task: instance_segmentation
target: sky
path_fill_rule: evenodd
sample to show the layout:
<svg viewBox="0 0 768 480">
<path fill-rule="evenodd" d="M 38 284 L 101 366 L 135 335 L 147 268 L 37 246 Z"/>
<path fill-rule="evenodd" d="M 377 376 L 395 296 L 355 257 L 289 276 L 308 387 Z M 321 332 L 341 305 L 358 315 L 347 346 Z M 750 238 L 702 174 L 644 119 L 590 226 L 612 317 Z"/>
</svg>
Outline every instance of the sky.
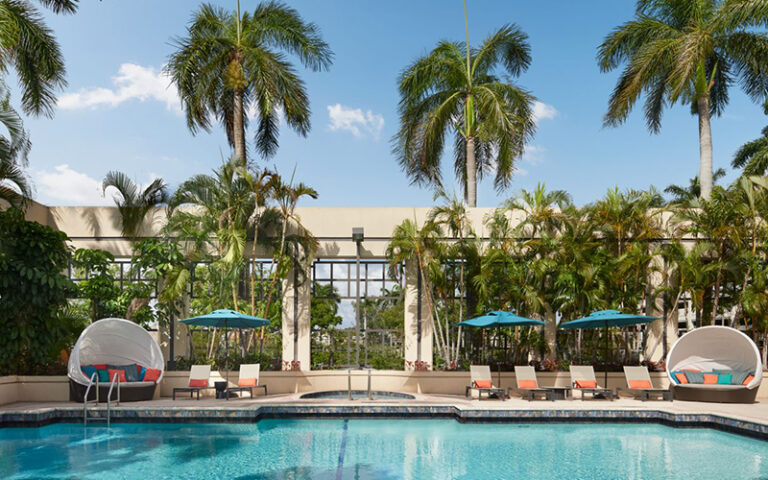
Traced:
<svg viewBox="0 0 768 480">
<path fill-rule="evenodd" d="M 35 186 L 35 199 L 47 205 L 112 205 L 111 193 L 102 196 L 99 185 L 108 170 L 121 170 L 143 185 L 160 176 L 173 187 L 195 174 L 212 172 L 230 152 L 222 127 L 192 135 L 187 128 L 178 97 L 162 69 L 173 50 L 172 39 L 183 34 L 199 2 L 189 0 L 84 0 L 77 14 L 65 16 L 44 12 L 47 24 L 53 29 L 66 59 L 68 86 L 60 94 L 54 118 L 24 118 L 33 144 L 28 172 Z M 537 97 L 537 133 L 519 162 L 509 190 L 496 193 L 490 180 L 478 186 L 478 206 L 494 207 L 521 189 L 533 189 L 540 181 L 550 189 L 567 189 L 579 206 L 594 201 L 612 187 L 639 189 L 685 183 L 698 172 L 698 127 L 687 106 L 675 106 L 664 115 L 661 134 L 648 133 L 639 107 L 620 128 L 603 128 L 602 119 L 618 72 L 600 73 L 595 59 L 597 47 L 610 30 L 633 17 L 634 2 L 609 0 L 532 2 L 519 0 L 469 0 L 470 43 L 476 45 L 505 23 L 516 23 L 529 37 L 533 60 L 530 69 L 514 81 Z M 391 139 L 397 130 L 397 75 L 409 64 L 432 49 L 439 40 L 464 40 L 463 4 L 461 0 L 322 0 L 289 0 L 305 20 L 316 23 L 336 56 L 328 72 L 315 72 L 296 66 L 306 84 L 312 108 L 312 131 L 304 138 L 281 126 L 279 152 L 262 163 L 317 189 L 320 198 L 301 202 L 308 206 L 432 206 L 433 191 L 410 184 L 391 152 Z M 714 164 L 734 174 L 729 167 L 734 151 L 745 142 L 758 137 L 768 118 L 735 87 L 725 115 L 713 121 Z M 452 152 L 448 149 L 443 170 L 447 187 L 459 192 L 450 163 Z M 254 10 L 257 0 L 241 0 L 241 9 Z M 236 0 L 211 2 L 233 10 Z M 10 83 L 17 99 L 19 88 Z"/>
</svg>

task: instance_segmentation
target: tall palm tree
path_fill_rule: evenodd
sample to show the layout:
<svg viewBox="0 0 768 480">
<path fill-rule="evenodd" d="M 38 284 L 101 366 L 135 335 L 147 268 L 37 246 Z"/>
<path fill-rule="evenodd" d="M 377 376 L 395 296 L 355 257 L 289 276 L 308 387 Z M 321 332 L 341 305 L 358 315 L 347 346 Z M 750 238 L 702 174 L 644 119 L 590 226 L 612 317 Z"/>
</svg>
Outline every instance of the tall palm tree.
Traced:
<svg viewBox="0 0 768 480">
<path fill-rule="evenodd" d="M 102 182 L 102 191 L 104 195 L 109 187 L 115 188 L 118 192 L 113 198 L 121 218 L 122 229 L 121 234 L 134 240 L 138 237 L 148 213 L 154 208 L 167 202 L 168 198 L 167 185 L 161 177 L 156 179 L 143 189 L 125 174 L 118 171 L 109 171 Z"/>
<path fill-rule="evenodd" d="M 413 183 L 425 185 L 441 185 L 441 158 L 445 144 L 445 137 L 450 131 L 454 136 L 455 172 L 463 187 L 465 200 L 470 208 L 477 205 L 477 181 L 495 169 L 495 187 L 500 191 L 509 185 L 514 168 L 514 161 L 523 154 L 525 145 L 533 136 L 535 129 L 532 106 L 535 99 L 528 91 L 511 83 L 508 79 L 517 77 L 528 68 L 531 58 L 527 35 L 516 25 L 509 23 L 490 35 L 478 48 L 473 48 L 466 42 L 442 41 L 427 55 L 410 64 L 399 77 L 400 100 L 399 105 L 400 129 L 393 139 L 393 150 L 401 166 Z"/>
<path fill-rule="evenodd" d="M 285 54 L 295 55 L 302 64 L 314 71 L 329 69 L 333 55 L 329 47 L 322 39 L 316 24 L 304 22 L 297 11 L 282 3 L 270 1 L 259 4 L 253 13 L 241 13 L 238 0 L 236 12 L 231 12 L 204 3 L 194 16 L 185 37 L 175 39 L 176 52 L 170 56 L 167 69 L 179 91 L 186 114 L 188 127 L 194 134 L 200 129 L 209 130 L 212 122 L 217 121 L 224 125 L 230 145 L 234 147 L 235 158 L 244 165 L 247 159 L 245 131 L 249 121 L 248 112 L 254 110 L 258 113 L 258 126 L 255 133 L 256 151 L 265 157 L 273 155 L 278 147 L 278 130 L 281 113 L 289 127 L 305 137 L 310 128 L 310 111 L 308 98 L 304 84 Z"/>
<path fill-rule="evenodd" d="M 743 168 L 743 175 L 765 175 L 768 170 L 768 125 L 761 130 L 761 137 L 746 143 L 737 150 L 732 161 L 733 168 Z M 763 107 L 765 115 L 768 115 L 768 101 L 766 101 Z"/>
<path fill-rule="evenodd" d="M 753 100 L 761 102 L 766 99 L 768 76 L 765 59 L 768 54 L 768 35 L 754 28 L 768 21 L 768 13 L 763 0 L 638 0 L 634 19 L 618 27 L 606 37 L 598 52 L 598 62 L 602 71 L 607 72 L 626 64 L 610 97 L 604 124 L 614 126 L 624 122 L 640 96 L 645 94 L 644 111 L 648 128 L 654 133 L 659 131 L 662 114 L 665 108 L 679 102 L 688 105 L 698 117 L 699 131 L 701 198 L 710 199 L 713 187 L 712 147 L 710 117 L 723 113 L 729 99 L 729 87 L 736 81 Z"/>
<path fill-rule="evenodd" d="M 58 44 L 50 29 L 46 26 L 40 13 L 30 0 L 0 0 L 0 74 L 5 75 L 11 67 L 15 71 L 22 89 L 21 104 L 23 111 L 30 114 L 51 116 L 56 103 L 55 91 L 66 86 L 64 60 Z M 74 13 L 77 8 L 77 0 L 38 0 L 39 3 L 57 13 Z"/>
</svg>

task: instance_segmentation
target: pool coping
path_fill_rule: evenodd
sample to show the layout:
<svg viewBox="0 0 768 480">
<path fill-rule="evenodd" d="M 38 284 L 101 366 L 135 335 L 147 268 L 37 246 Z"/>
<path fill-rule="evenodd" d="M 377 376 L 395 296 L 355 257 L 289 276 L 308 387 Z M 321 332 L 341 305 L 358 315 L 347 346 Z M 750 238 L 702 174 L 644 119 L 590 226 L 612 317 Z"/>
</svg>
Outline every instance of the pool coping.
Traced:
<svg viewBox="0 0 768 480">
<path fill-rule="evenodd" d="M 768 424 L 733 418 L 724 415 L 708 413 L 677 413 L 650 408 L 644 409 L 522 409 L 508 410 L 473 408 L 462 408 L 452 405 L 411 406 L 407 405 L 277 405 L 273 404 L 241 408 L 212 407 L 186 408 L 162 407 L 136 408 L 120 406 L 111 410 L 111 421 L 115 423 L 192 423 L 199 422 L 222 423 L 250 423 L 265 419 L 336 418 L 438 418 L 453 419 L 462 423 L 655 423 L 680 428 L 709 428 L 768 441 Z M 81 407 L 57 407 L 37 408 L 32 410 L 0 412 L 0 427 L 36 427 L 57 423 L 83 422 L 83 411 Z M 89 409 L 89 418 L 105 418 L 107 408 Z"/>
</svg>

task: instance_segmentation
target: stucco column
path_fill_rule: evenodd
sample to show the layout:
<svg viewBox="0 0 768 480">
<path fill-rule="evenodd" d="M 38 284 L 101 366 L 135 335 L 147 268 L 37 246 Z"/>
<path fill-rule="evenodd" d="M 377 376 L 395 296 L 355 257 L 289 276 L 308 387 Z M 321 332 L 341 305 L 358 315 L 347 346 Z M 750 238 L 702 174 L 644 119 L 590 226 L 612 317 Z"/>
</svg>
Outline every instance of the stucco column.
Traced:
<svg viewBox="0 0 768 480">
<path fill-rule="evenodd" d="M 421 295 L 419 295 L 420 281 L 416 262 L 406 262 L 405 270 L 404 321 L 404 337 L 405 369 L 413 369 L 417 361 L 427 362 L 432 369 L 433 347 L 433 330 L 425 295 L 423 283 L 421 287 Z"/>
<path fill-rule="evenodd" d="M 283 369 L 291 369 L 291 362 L 299 361 L 301 370 L 310 370 L 310 338 L 311 324 L 310 309 L 311 303 L 309 258 L 298 267 L 303 269 L 303 273 L 291 268 L 286 278 L 283 282 L 282 301 L 282 351 Z"/>
<path fill-rule="evenodd" d="M 676 305 L 668 307 L 665 312 L 664 303 L 664 294 L 657 291 L 663 285 L 666 275 L 662 272 L 666 267 L 663 260 L 660 256 L 655 256 L 653 262 L 659 271 L 651 272 L 648 281 L 648 290 L 646 294 L 646 315 L 657 317 L 660 319 L 649 323 L 646 330 L 646 338 L 644 354 L 645 359 L 656 362 L 664 360 L 669 349 L 678 337 L 678 310 Z"/>
</svg>

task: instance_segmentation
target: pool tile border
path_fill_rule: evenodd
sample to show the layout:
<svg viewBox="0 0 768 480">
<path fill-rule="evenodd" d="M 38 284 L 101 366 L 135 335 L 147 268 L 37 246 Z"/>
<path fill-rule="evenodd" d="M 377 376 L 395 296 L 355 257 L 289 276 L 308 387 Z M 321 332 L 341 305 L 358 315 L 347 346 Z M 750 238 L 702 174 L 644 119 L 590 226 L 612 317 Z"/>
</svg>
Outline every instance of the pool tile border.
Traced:
<svg viewBox="0 0 768 480">
<path fill-rule="evenodd" d="M 593 410 L 573 409 L 512 410 L 461 408 L 451 405 L 415 406 L 395 405 L 260 405 L 252 408 L 165 408 L 161 407 L 147 408 L 118 407 L 112 410 L 112 422 L 242 422 L 257 422 L 262 419 L 291 418 L 451 418 L 464 423 L 641 423 L 657 423 L 675 427 L 692 428 L 712 428 L 768 441 L 768 425 L 714 414 L 675 413 L 661 410 L 647 409 L 641 410 L 597 409 Z M 22 411 L 0 412 L 0 428 L 19 426 L 34 427 L 61 422 L 82 422 L 83 412 L 79 407 L 53 407 Z M 106 408 L 100 408 L 88 414 L 98 417 L 106 416 Z"/>
</svg>

